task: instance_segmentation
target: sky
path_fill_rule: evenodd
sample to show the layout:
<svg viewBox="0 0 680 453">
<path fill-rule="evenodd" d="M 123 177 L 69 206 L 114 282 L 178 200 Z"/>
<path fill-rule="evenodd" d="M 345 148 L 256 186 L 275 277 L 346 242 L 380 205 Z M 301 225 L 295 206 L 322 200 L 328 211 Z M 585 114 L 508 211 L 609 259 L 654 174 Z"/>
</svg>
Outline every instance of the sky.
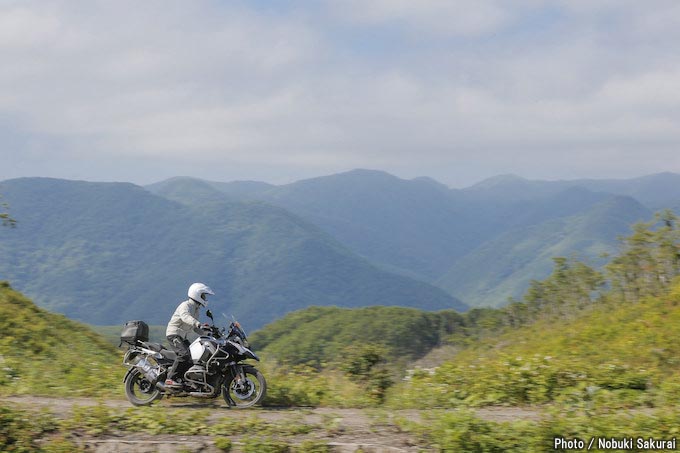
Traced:
<svg viewBox="0 0 680 453">
<path fill-rule="evenodd" d="M 216 180 L 260 180 L 278 184 L 360 168 L 380 169 L 404 178 L 430 176 L 452 187 L 463 187 L 495 175 L 511 173 L 535 179 L 625 178 L 666 171 L 680 172 L 680 2 L 661 0 L 502 0 L 166 1 L 64 1 L 0 0 L 0 180 L 28 175 L 99 181 L 128 181 L 144 185 L 177 175 Z"/>
</svg>

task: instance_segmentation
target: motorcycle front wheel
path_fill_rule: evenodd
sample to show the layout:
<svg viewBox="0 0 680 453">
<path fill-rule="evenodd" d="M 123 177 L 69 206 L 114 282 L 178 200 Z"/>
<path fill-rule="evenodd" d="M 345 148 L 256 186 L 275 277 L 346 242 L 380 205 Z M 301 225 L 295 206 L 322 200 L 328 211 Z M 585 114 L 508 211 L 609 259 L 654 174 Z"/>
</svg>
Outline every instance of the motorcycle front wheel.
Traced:
<svg viewBox="0 0 680 453">
<path fill-rule="evenodd" d="M 126 396 L 131 403 L 136 406 L 149 406 L 155 401 L 161 399 L 163 395 L 160 390 L 143 375 L 138 369 L 134 369 L 127 377 L 125 384 L 125 390 Z"/>
<path fill-rule="evenodd" d="M 222 391 L 223 400 L 231 407 L 240 408 L 247 408 L 255 405 L 262 401 L 266 393 L 266 382 L 264 377 L 260 371 L 249 366 L 242 369 L 245 375 L 245 380 L 240 380 L 235 377 L 223 384 Z"/>
</svg>

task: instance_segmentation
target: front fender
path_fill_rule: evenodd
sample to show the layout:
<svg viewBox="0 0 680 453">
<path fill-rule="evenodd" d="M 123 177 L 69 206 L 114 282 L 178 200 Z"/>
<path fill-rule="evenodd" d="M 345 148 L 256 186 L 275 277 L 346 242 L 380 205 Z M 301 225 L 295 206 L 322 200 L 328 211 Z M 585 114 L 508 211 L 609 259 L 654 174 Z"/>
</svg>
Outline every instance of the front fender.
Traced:
<svg viewBox="0 0 680 453">
<path fill-rule="evenodd" d="M 130 375 L 134 369 L 132 366 L 131 369 L 130 367 L 124 377 L 123 382 L 123 383 L 127 382 L 128 379 Z"/>
</svg>

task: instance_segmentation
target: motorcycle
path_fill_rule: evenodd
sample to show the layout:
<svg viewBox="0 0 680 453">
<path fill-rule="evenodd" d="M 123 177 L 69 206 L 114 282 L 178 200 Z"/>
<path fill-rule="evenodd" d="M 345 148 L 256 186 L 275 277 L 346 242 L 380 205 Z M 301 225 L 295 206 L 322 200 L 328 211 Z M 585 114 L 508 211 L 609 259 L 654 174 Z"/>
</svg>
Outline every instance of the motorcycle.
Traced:
<svg viewBox="0 0 680 453">
<path fill-rule="evenodd" d="M 129 368 L 123 380 L 127 398 L 134 406 L 147 406 L 164 397 L 182 397 L 215 398 L 221 394 L 228 407 L 241 408 L 251 407 L 262 401 L 266 393 L 266 381 L 262 373 L 253 366 L 242 362 L 248 359 L 260 360 L 258 356 L 250 349 L 245 331 L 234 318 L 225 333 L 225 328 L 216 328 L 212 314 L 209 309 L 206 314 L 212 320 L 212 325 L 190 344 L 190 351 L 193 364 L 183 375 L 182 388 L 169 388 L 164 385 L 167 373 L 176 357 L 176 353 L 166 348 L 161 344 L 148 342 L 148 326 L 142 322 L 147 330 L 146 337 L 136 338 L 131 342 L 122 363 Z"/>
</svg>

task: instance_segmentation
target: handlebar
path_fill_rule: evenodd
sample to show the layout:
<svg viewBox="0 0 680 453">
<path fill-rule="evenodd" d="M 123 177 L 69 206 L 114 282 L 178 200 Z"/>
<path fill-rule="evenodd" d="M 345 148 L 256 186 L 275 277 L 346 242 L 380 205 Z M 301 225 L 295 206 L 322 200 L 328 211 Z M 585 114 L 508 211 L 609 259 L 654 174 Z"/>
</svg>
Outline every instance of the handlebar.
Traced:
<svg viewBox="0 0 680 453">
<path fill-rule="evenodd" d="M 229 338 L 233 336 L 239 337 L 243 342 L 247 342 L 247 336 L 245 332 L 241 326 L 239 322 L 234 320 L 234 321 L 230 323 L 228 329 L 223 327 L 221 329 L 213 324 L 212 326 L 208 325 L 207 328 L 201 327 L 200 329 L 203 334 L 212 336 L 217 339 L 224 338 Z"/>
</svg>

